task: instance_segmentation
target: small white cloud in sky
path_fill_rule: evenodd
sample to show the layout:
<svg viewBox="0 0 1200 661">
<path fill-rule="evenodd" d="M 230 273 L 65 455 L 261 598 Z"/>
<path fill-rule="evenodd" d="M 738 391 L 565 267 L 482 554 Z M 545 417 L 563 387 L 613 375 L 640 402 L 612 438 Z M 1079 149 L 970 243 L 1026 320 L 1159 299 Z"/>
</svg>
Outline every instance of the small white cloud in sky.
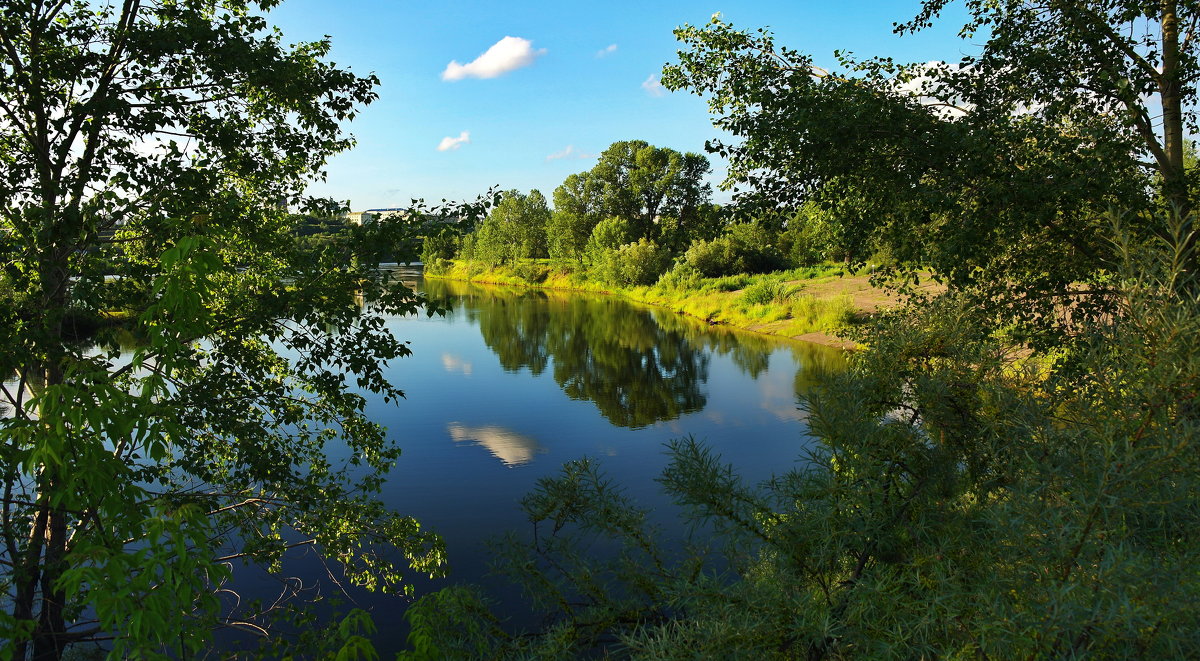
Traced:
<svg viewBox="0 0 1200 661">
<path fill-rule="evenodd" d="M 506 36 L 474 60 L 464 65 L 452 60 L 441 74 L 442 80 L 455 81 L 467 78 L 493 78 L 517 69 L 531 65 L 536 58 L 547 53 L 546 49 L 533 49 L 531 41 L 518 37 Z"/>
<path fill-rule="evenodd" d="M 596 157 L 596 154 L 579 151 L 573 145 L 569 145 L 562 150 L 546 156 L 546 161 L 565 159 L 587 159 Z"/>
<path fill-rule="evenodd" d="M 462 131 L 458 137 L 452 137 L 448 136 L 443 138 L 437 147 L 438 151 L 447 151 L 459 149 L 462 145 L 470 142 L 470 135 L 468 131 Z"/>
<path fill-rule="evenodd" d="M 618 48 L 617 44 L 613 43 L 595 53 L 595 57 L 602 58 L 612 54 L 616 52 Z"/>
<path fill-rule="evenodd" d="M 659 80 L 655 75 L 651 74 L 640 86 L 652 97 L 661 97 L 665 95 L 666 91 Z"/>
</svg>

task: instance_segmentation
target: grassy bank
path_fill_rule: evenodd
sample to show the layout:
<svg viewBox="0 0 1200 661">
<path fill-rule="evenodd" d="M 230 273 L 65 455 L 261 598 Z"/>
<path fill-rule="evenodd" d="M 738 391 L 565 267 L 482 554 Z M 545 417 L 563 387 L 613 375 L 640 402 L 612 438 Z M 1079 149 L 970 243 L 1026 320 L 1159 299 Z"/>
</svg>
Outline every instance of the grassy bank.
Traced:
<svg viewBox="0 0 1200 661">
<path fill-rule="evenodd" d="M 722 324 L 768 334 L 836 344 L 839 331 L 856 322 L 868 309 L 856 304 L 853 296 L 827 284 L 855 279 L 866 289 L 866 275 L 848 274 L 838 266 L 819 266 L 759 275 L 740 275 L 715 278 L 669 274 L 652 286 L 613 286 L 587 279 L 583 274 L 566 272 L 544 261 L 528 260 L 513 266 L 502 266 L 486 269 L 468 262 L 451 262 L 442 269 L 431 269 L 427 276 L 492 284 L 613 294 L 634 301 L 662 307 L 716 324 Z"/>
</svg>

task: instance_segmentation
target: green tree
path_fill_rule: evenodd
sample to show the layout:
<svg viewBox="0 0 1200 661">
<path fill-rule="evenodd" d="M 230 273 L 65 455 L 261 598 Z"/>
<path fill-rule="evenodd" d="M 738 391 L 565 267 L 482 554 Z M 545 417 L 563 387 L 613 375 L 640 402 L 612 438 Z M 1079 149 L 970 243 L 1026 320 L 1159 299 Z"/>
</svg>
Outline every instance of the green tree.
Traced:
<svg viewBox="0 0 1200 661">
<path fill-rule="evenodd" d="M 582 265 L 585 246 L 595 226 L 603 217 L 603 208 L 601 199 L 602 187 L 599 181 L 588 172 L 569 175 L 553 193 L 554 211 L 546 229 L 549 256 L 558 262 Z"/>
<path fill-rule="evenodd" d="M 672 247 L 686 246 L 693 238 L 709 236 L 719 217 L 709 202 L 711 187 L 702 179 L 711 170 L 707 157 L 692 153 L 682 154 L 672 149 L 655 147 L 641 140 L 615 142 L 602 153 L 592 171 L 570 175 L 554 193 L 555 212 L 547 229 L 552 259 L 568 262 L 582 263 L 586 243 L 596 225 L 604 218 L 617 217 L 627 222 L 630 228 L 629 242 L 644 238 Z"/>
<path fill-rule="evenodd" d="M 492 264 L 511 264 L 521 259 L 547 256 L 546 228 L 551 216 L 545 197 L 536 189 L 526 195 L 514 190 L 503 193 L 499 202 L 476 230 L 474 244 L 474 258 Z"/>
<path fill-rule="evenodd" d="M 421 300 L 374 271 L 382 246 L 398 245 L 400 228 L 388 222 L 351 229 L 338 247 L 300 250 L 294 237 L 303 225 L 283 208 L 303 205 L 322 217 L 337 213 L 333 205 L 312 205 L 301 193 L 331 155 L 353 144 L 338 126 L 374 98 L 375 77 L 359 77 L 325 62 L 328 40 L 287 46 L 261 15 L 276 2 L 189 0 L 160 3 L 15 0 L 0 13 L 0 339 L 0 394 L 8 408 L 0 424 L 0 553 L 1 631 L 6 658 L 58 659 L 68 644 L 109 637 L 113 656 L 191 656 L 214 628 L 238 623 L 243 613 L 222 611 L 216 594 L 244 561 L 276 567 L 288 547 L 310 544 L 343 566 L 350 581 L 373 589 L 404 590 L 406 569 L 437 574 L 443 558 L 441 542 L 411 519 L 387 511 L 374 495 L 399 452 L 385 432 L 363 416 L 365 401 L 352 384 L 393 401 L 403 394 L 383 378 L 382 363 L 409 353 L 385 328 L 381 314 L 416 310 Z M 110 325 L 126 317 L 129 340 L 118 343 Z M 345 447 L 346 464 L 329 460 L 325 448 Z M 359 296 L 376 303 L 365 312 Z"/>
<path fill-rule="evenodd" d="M 642 140 L 613 142 L 600 156 L 590 175 L 601 187 L 601 202 L 603 215 L 620 217 L 630 223 L 634 241 L 642 237 L 657 241 L 662 237 L 658 222 L 660 216 L 669 216 L 677 219 L 682 228 L 701 223 L 701 214 L 710 194 L 710 187 L 702 179 L 711 170 L 707 158 L 699 154 L 690 153 L 682 154 L 672 149 L 655 147 Z"/>
</svg>

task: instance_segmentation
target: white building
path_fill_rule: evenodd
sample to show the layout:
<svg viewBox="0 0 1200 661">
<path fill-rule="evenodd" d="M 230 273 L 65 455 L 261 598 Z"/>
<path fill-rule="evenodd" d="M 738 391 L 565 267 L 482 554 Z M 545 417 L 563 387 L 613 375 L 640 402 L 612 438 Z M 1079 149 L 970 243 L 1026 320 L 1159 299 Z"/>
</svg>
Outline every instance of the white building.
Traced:
<svg viewBox="0 0 1200 661">
<path fill-rule="evenodd" d="M 354 224 L 360 225 L 364 223 L 386 218 L 397 215 L 407 215 L 410 210 L 403 208 L 375 208 L 357 212 L 351 212 L 347 214 L 347 219 Z"/>
</svg>

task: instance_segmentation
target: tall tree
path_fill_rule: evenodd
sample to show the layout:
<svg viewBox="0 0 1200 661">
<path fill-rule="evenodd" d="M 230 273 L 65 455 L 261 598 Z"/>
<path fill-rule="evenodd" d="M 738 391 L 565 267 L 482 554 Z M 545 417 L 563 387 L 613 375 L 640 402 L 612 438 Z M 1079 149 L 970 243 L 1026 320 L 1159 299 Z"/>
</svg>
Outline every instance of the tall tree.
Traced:
<svg viewBox="0 0 1200 661">
<path fill-rule="evenodd" d="M 111 636 L 114 654 L 188 656 L 201 647 L 212 628 L 237 622 L 238 613 L 222 612 L 216 592 L 229 581 L 235 559 L 275 565 L 288 547 L 312 544 L 343 565 L 350 580 L 371 588 L 404 589 L 404 566 L 436 573 L 442 559 L 441 542 L 410 519 L 388 512 L 373 495 L 399 452 L 383 430 L 363 417 L 365 398 L 348 388 L 347 380 L 390 401 L 403 394 L 383 378 L 382 362 L 409 353 L 385 328 L 380 313 L 415 310 L 420 300 L 374 273 L 378 247 L 397 244 L 391 223 L 356 229 L 337 250 L 297 250 L 295 218 L 285 207 L 309 205 L 302 192 L 331 155 L 352 144 L 338 126 L 372 100 L 377 82 L 326 63 L 328 40 L 286 47 L 262 16 L 276 0 L 76 1 L 13 0 L 0 13 L 0 332 L 5 416 L 0 421 L 0 588 L 3 592 L 0 635 L 11 658 L 57 659 L 70 643 Z M 121 314 L 129 319 L 126 341 L 106 328 Z M 324 448 L 336 440 L 348 464 L 329 459 Z M 355 304 L 358 295 L 379 303 L 367 312 Z M 343 246 L 357 254 L 350 266 Z"/>
<path fill-rule="evenodd" d="M 604 217 L 601 199 L 602 185 L 588 172 L 569 175 L 553 193 L 554 211 L 546 229 L 549 255 L 555 261 L 581 263 L 584 247 L 594 227 Z"/>
<path fill-rule="evenodd" d="M 686 245 L 692 233 L 709 234 L 714 216 L 709 201 L 712 187 L 703 179 L 711 169 L 707 158 L 703 155 L 656 147 L 640 140 L 614 142 L 600 156 L 597 163 L 590 171 L 571 175 L 554 192 L 554 214 L 547 228 L 550 256 L 558 261 L 581 261 L 584 247 L 594 228 L 602 219 L 615 217 L 625 220 L 632 229 L 630 240 L 645 238 L 661 243 Z"/>
<path fill-rule="evenodd" d="M 1195 128 L 1196 83 L 1200 74 L 1196 55 L 1200 4 L 1184 0 L 1135 1 L 1131 0 L 1047 0 L 1032 3 L 1013 0 L 998 2 L 967 2 L 971 18 L 962 30 L 964 35 L 986 34 L 988 38 L 981 54 L 963 59 L 957 73 L 932 82 L 925 88 L 941 95 L 955 95 L 977 108 L 1034 108 L 1042 117 L 1068 120 L 1089 113 L 1117 117 L 1121 140 L 1149 158 L 1142 166 L 1158 172 L 1166 199 L 1186 216 L 1194 205 L 1195 190 L 1190 190 L 1185 175 L 1184 135 Z M 902 34 L 928 27 L 951 0 L 926 0 L 918 17 L 896 29 Z"/>
<path fill-rule="evenodd" d="M 672 149 L 655 147 L 642 140 L 613 142 L 600 156 L 596 165 L 589 174 L 600 185 L 602 215 L 618 217 L 629 221 L 634 232 L 633 240 L 644 237 L 653 240 L 660 239 L 659 218 L 665 216 L 677 218 L 683 227 L 699 222 L 700 208 L 709 200 L 710 188 L 702 179 L 711 170 L 707 158 L 695 153 L 682 154 Z"/>
</svg>

